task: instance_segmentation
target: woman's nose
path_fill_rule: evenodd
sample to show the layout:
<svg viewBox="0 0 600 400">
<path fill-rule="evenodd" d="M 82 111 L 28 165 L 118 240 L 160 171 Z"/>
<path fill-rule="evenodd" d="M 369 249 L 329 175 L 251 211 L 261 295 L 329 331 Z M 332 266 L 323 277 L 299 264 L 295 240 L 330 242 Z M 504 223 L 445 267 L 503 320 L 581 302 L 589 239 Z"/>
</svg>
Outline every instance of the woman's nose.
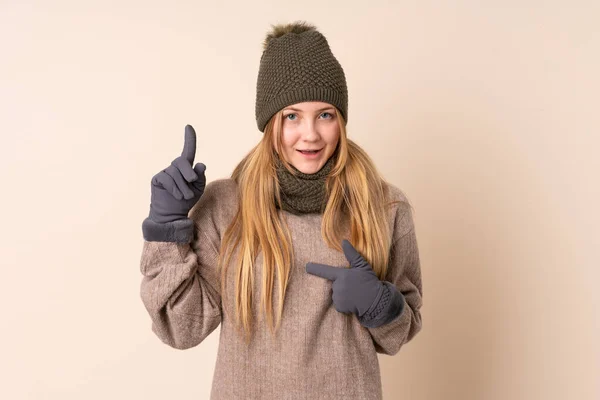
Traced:
<svg viewBox="0 0 600 400">
<path fill-rule="evenodd" d="M 311 121 L 307 122 L 303 128 L 302 137 L 306 140 L 312 140 L 310 141 L 318 140 L 320 136 L 316 125 L 315 122 L 309 122 Z"/>
</svg>

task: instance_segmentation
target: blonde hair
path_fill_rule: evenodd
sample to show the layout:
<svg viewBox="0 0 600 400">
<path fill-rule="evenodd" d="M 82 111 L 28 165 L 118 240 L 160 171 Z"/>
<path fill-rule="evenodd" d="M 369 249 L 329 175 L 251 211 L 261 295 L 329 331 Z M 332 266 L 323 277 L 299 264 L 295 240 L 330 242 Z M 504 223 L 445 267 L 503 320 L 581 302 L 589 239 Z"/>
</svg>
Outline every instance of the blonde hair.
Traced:
<svg viewBox="0 0 600 400">
<path fill-rule="evenodd" d="M 285 295 L 290 276 L 290 268 L 294 259 L 290 231 L 278 214 L 276 203 L 281 204 L 275 160 L 282 146 L 281 137 L 283 118 L 280 110 L 268 122 L 262 139 L 242 160 L 235 168 L 231 177 L 238 184 L 239 206 L 233 219 L 223 235 L 219 260 L 221 271 L 221 294 L 226 295 L 226 271 L 235 249 L 239 250 L 235 265 L 235 321 L 239 333 L 243 328 L 247 344 L 250 339 L 253 323 L 252 313 L 255 261 L 261 251 L 263 256 L 260 306 L 273 335 L 280 325 Z M 335 163 L 325 182 L 328 200 L 322 219 L 321 234 L 328 246 L 341 252 L 343 228 L 340 223 L 350 224 L 350 238 L 347 238 L 372 266 L 374 271 L 381 280 L 386 276 L 391 238 L 389 232 L 387 207 L 396 202 L 388 202 L 388 186 L 365 151 L 346 137 L 345 122 L 340 112 L 335 109 L 340 129 L 340 138 L 333 155 Z M 276 271 L 279 283 L 277 293 L 278 298 L 277 323 L 273 326 L 273 292 Z M 284 166 L 293 173 L 288 161 L 281 157 Z"/>
</svg>

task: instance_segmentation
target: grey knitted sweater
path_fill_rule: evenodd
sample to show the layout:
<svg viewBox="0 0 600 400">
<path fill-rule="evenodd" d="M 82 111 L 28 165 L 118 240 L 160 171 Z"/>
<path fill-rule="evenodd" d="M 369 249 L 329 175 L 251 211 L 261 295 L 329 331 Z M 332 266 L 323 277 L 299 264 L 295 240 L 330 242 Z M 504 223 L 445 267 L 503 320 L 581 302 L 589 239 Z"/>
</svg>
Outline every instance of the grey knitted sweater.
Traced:
<svg viewBox="0 0 600 400">
<path fill-rule="evenodd" d="M 344 314 L 336 311 L 332 303 L 331 281 L 306 273 L 305 266 L 308 261 L 338 266 L 348 265 L 343 253 L 329 248 L 320 235 L 322 214 L 295 215 L 283 210 L 278 211 L 281 218 L 285 219 L 291 231 L 295 257 L 286 294 L 280 330 L 274 338 L 262 319 L 255 321 L 252 342 L 247 346 L 235 330 L 235 322 L 221 308 L 233 309 L 233 304 L 223 304 L 220 292 L 220 272 L 216 269 L 221 236 L 233 218 L 237 206 L 236 183 L 230 179 L 221 179 L 209 183 L 197 205 L 190 214 L 195 223 L 194 240 L 189 244 L 144 241 L 140 266 L 142 274 L 141 297 L 152 321 L 152 331 L 167 345 L 180 349 L 196 346 L 220 325 L 219 345 L 211 392 L 211 399 L 278 399 L 382 399 L 382 389 L 377 353 L 394 355 L 421 330 L 422 285 L 419 256 L 415 229 L 411 212 L 400 190 L 390 184 L 390 200 L 402 200 L 389 212 L 389 228 L 394 235 L 386 280 L 396 285 L 403 295 L 406 303 L 401 314 L 388 324 L 374 328 L 363 327 L 354 314 Z M 259 254 L 256 265 L 255 300 L 260 292 L 262 258 Z M 234 267 L 228 269 L 228 295 L 222 299 L 234 299 Z M 259 301 L 254 301 L 254 315 L 259 316 Z M 274 295 L 274 311 L 279 303 Z"/>
</svg>

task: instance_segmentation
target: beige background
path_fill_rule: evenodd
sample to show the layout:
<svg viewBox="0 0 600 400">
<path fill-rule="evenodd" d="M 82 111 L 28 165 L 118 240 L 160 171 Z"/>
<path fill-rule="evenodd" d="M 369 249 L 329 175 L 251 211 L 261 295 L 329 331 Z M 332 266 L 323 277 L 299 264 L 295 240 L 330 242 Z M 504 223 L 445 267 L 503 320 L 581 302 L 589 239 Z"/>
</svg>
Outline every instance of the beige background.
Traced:
<svg viewBox="0 0 600 400">
<path fill-rule="evenodd" d="M 385 398 L 425 400 L 600 399 L 599 182 L 600 5 L 597 1 L 542 1 L 364 2 L 333 1 L 173 2 L 169 5 L 144 1 L 70 1 L 34 2 L 0 1 L 0 97 L 2 236 L 1 399 L 208 399 L 220 331 L 195 348 L 183 352 L 166 347 L 150 331 L 150 321 L 139 297 L 139 260 L 142 246 L 141 223 L 148 213 L 151 177 L 182 152 L 184 124 L 193 124 L 199 134 L 196 160 L 206 163 L 208 180 L 225 177 L 260 137 L 254 118 L 255 86 L 262 41 L 270 23 L 307 19 L 322 31 L 345 70 L 349 88 L 349 135 L 370 153 L 386 178 L 406 191 L 414 206 L 424 279 L 423 331 L 395 357 L 380 356 Z"/>
</svg>

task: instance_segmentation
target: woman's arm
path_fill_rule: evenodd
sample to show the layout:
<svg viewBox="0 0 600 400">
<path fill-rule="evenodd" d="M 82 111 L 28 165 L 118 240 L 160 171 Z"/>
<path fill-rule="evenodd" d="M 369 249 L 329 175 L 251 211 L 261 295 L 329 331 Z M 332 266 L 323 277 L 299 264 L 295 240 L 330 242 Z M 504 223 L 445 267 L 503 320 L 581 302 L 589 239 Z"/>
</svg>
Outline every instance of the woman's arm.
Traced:
<svg viewBox="0 0 600 400">
<path fill-rule="evenodd" d="M 182 349 L 194 347 L 204 340 L 221 322 L 220 277 L 217 270 L 218 253 L 220 238 L 213 217 L 216 206 L 213 185 L 209 184 L 195 207 L 190 213 L 195 227 L 194 237 L 191 243 L 144 241 L 140 267 L 143 277 L 141 285 L 141 298 L 152 320 L 152 330 L 163 342 L 172 347 Z"/>
<path fill-rule="evenodd" d="M 374 328 L 368 328 L 378 353 L 390 355 L 395 355 L 405 343 L 409 341 L 421 330 L 422 324 L 420 309 L 422 305 L 422 286 L 419 254 L 415 229 L 411 210 L 407 207 L 396 225 L 393 241 L 390 252 L 390 265 L 385 279 L 396 287 L 401 296 L 390 298 L 402 301 L 402 312 L 396 318 L 385 324 Z"/>
</svg>

